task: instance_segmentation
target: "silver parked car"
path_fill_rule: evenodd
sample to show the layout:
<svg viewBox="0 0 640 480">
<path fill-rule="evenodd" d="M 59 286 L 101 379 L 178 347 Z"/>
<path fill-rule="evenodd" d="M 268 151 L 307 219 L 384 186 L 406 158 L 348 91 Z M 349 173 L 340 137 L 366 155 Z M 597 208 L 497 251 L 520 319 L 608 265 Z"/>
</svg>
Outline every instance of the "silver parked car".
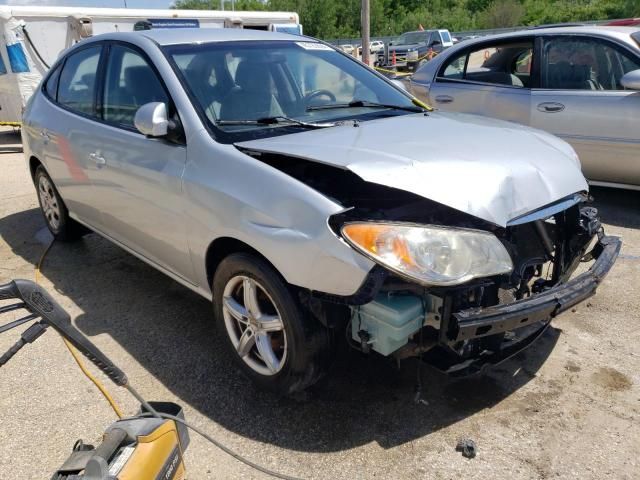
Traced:
<svg viewBox="0 0 640 480">
<path fill-rule="evenodd" d="M 284 393 L 302 389 L 319 379 L 340 340 L 360 350 L 400 358 L 420 356 L 451 374 L 471 373 L 509 357 L 541 335 L 554 316 L 591 295 L 616 258 L 621 242 L 604 235 L 595 210 L 586 204 L 587 185 L 572 147 L 551 135 L 506 122 L 475 116 L 432 112 L 389 81 L 346 54 L 311 38 L 247 30 L 182 29 L 106 34 L 79 43 L 64 54 L 52 68 L 25 110 L 23 131 L 24 150 L 47 225 L 57 240 L 75 240 L 91 229 L 213 302 L 216 320 L 232 360 L 260 386 Z M 590 270 L 569 280 L 580 261 L 594 261 Z"/>
<path fill-rule="evenodd" d="M 636 27 L 600 27 L 593 26 L 534 29 L 469 40 L 443 52 L 416 72 L 409 82 L 409 90 L 419 98 L 443 110 L 473 113 L 513 121 L 545 130 L 569 142 L 579 154 L 585 174 L 592 184 L 640 189 L 640 129 L 636 126 L 640 115 L 640 29 Z"/>
</svg>

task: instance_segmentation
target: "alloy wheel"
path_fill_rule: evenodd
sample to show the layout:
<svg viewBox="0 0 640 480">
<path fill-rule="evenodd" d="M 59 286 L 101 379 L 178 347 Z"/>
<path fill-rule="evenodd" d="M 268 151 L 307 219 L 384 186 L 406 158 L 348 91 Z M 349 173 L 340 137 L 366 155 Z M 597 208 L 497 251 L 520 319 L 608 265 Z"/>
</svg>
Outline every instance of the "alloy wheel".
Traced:
<svg viewBox="0 0 640 480">
<path fill-rule="evenodd" d="M 224 288 L 222 309 L 227 332 L 237 353 L 249 367 L 259 374 L 269 376 L 277 374 L 285 364 L 287 356 L 287 337 L 284 324 L 280 314 L 273 300 L 264 287 L 255 279 L 242 275 L 231 277 Z"/>
<path fill-rule="evenodd" d="M 61 222 L 61 210 L 57 195 L 49 179 L 45 176 L 41 175 L 38 182 L 38 194 L 41 206 L 45 217 L 52 230 L 57 231 L 59 230 Z"/>
</svg>

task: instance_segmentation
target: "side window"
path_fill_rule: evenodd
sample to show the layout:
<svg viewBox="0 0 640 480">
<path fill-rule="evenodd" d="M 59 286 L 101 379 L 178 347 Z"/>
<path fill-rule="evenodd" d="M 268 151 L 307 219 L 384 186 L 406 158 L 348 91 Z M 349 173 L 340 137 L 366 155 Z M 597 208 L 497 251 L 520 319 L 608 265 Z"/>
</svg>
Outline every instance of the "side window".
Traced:
<svg viewBox="0 0 640 480">
<path fill-rule="evenodd" d="M 516 42 L 477 47 L 453 58 L 442 67 L 438 75 L 438 79 L 451 80 L 463 80 L 514 87 L 530 87 L 530 73 L 533 54 L 533 41 L 519 41 Z"/>
<path fill-rule="evenodd" d="M 94 104 L 96 77 L 102 46 L 89 47 L 69 56 L 66 61 L 59 78 L 59 84 L 57 100 L 60 104 L 65 106 L 72 110 L 86 114 L 94 115 Z"/>
<path fill-rule="evenodd" d="M 57 100 L 57 93 L 60 75 L 62 68 L 60 64 L 49 76 L 45 84 L 44 88 L 46 93 L 49 98 L 55 101 Z"/>
<path fill-rule="evenodd" d="M 144 57 L 135 50 L 119 45 L 113 45 L 110 49 L 106 70 L 105 85 L 103 104 L 103 120 L 129 127 L 134 127 L 134 118 L 138 108 L 147 103 L 154 102 L 164 102 L 169 109 L 169 98 L 161 82 L 156 73 Z"/>
<path fill-rule="evenodd" d="M 620 80 L 625 73 L 633 70 L 640 69 L 640 61 L 621 49 L 606 41 L 590 38 L 562 37 L 552 37 L 544 41 L 543 88 L 567 90 L 625 90 L 620 84 Z"/>
<path fill-rule="evenodd" d="M 449 79 L 456 79 L 460 80 L 464 78 L 464 72 L 467 56 L 466 52 L 460 55 L 455 56 L 445 64 L 443 69 L 438 77 Z"/>
</svg>

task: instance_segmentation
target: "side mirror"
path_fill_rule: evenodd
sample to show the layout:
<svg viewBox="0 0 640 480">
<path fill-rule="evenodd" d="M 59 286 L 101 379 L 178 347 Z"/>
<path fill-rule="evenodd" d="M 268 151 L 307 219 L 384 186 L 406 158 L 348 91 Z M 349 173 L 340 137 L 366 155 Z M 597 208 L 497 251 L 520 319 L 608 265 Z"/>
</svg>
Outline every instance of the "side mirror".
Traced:
<svg viewBox="0 0 640 480">
<path fill-rule="evenodd" d="M 150 102 L 140 107 L 137 111 L 134 118 L 134 126 L 143 134 L 150 137 L 161 137 L 166 136 L 168 132 L 169 122 L 167 116 L 167 112 L 166 105 L 161 102 Z"/>
<path fill-rule="evenodd" d="M 434 40 L 431 44 L 431 46 L 435 46 L 440 45 L 442 44 L 440 40 Z"/>
<path fill-rule="evenodd" d="M 624 88 L 632 90 L 640 90 L 640 69 L 634 70 L 627 73 L 621 78 L 620 83 Z"/>
</svg>

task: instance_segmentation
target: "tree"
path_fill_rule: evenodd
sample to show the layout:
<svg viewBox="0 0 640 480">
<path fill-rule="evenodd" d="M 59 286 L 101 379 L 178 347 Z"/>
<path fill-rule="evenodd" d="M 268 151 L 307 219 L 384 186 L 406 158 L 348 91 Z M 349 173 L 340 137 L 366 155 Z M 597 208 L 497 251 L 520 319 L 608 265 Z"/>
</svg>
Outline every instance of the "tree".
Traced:
<svg viewBox="0 0 640 480">
<path fill-rule="evenodd" d="M 520 3 L 515 0 L 496 0 L 485 10 L 482 16 L 482 26 L 486 28 L 496 28 L 511 27 L 519 25 L 525 13 L 524 8 Z"/>
<path fill-rule="evenodd" d="M 640 0 L 371 0 L 371 36 L 395 36 L 405 31 L 416 30 L 420 24 L 426 28 L 446 28 L 454 32 L 484 28 L 495 28 L 608 19 L 640 16 Z M 360 36 L 360 0 L 235 0 L 236 10 L 261 10 L 298 12 L 305 34 L 325 39 L 355 38 Z M 177 0 L 174 8 L 187 9 L 220 9 L 220 0 Z M 231 0 L 227 0 L 228 9 Z"/>
</svg>

